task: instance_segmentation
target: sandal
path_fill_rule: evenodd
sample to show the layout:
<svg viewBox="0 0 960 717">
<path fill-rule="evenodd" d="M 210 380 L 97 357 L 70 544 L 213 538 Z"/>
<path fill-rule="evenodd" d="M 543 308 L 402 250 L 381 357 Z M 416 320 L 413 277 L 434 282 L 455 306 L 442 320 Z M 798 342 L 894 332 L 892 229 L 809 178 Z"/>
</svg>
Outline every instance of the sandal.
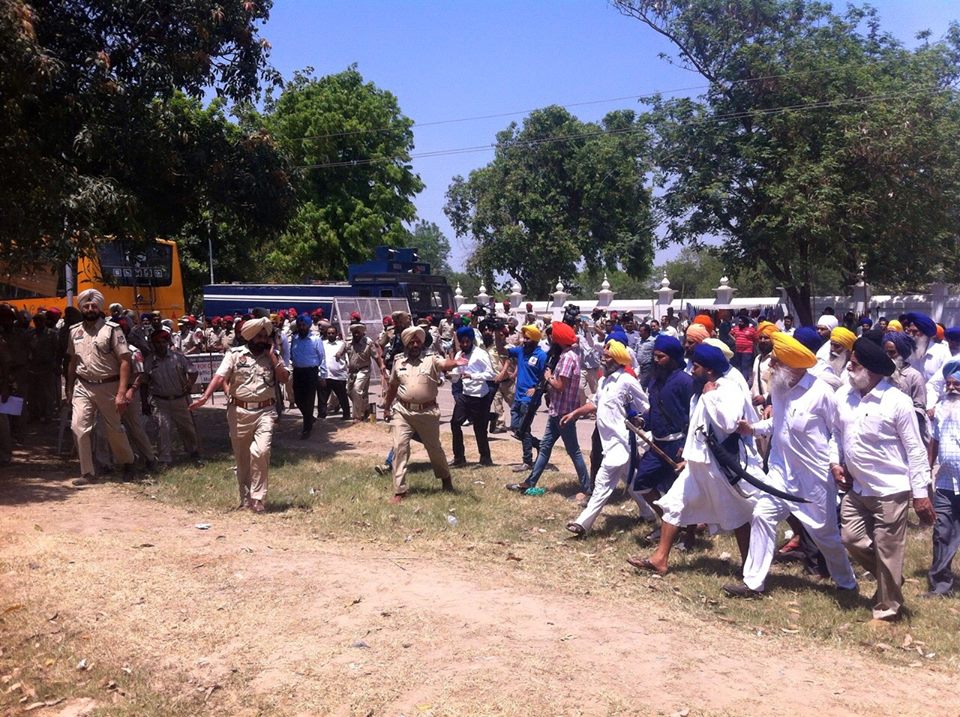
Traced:
<svg viewBox="0 0 960 717">
<path fill-rule="evenodd" d="M 667 575 L 669 571 L 667 570 L 662 570 L 656 566 L 647 558 L 639 558 L 630 556 L 625 559 L 632 566 L 639 569 L 653 572 L 661 576 Z"/>
</svg>

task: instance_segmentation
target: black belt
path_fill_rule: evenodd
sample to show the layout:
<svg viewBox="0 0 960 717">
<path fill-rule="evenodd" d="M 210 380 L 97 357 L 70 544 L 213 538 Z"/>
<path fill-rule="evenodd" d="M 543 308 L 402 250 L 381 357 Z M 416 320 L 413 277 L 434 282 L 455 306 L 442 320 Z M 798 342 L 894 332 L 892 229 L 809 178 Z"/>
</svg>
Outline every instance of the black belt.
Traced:
<svg viewBox="0 0 960 717">
<path fill-rule="evenodd" d="M 119 381 L 120 377 L 117 375 L 98 380 L 93 380 L 84 378 L 78 376 L 79 380 L 92 385 L 97 385 Z"/>
<path fill-rule="evenodd" d="M 189 394 L 186 392 L 179 395 L 171 396 L 167 396 L 155 394 L 150 394 L 155 398 L 169 401 L 181 399 L 187 396 Z"/>
</svg>

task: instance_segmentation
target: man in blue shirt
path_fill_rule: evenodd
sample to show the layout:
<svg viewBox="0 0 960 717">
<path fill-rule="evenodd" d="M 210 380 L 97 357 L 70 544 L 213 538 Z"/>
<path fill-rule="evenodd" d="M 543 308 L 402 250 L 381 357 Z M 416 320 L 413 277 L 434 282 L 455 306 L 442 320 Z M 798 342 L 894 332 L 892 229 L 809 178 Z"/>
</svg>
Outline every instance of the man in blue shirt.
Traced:
<svg viewBox="0 0 960 717">
<path fill-rule="evenodd" d="M 540 400 L 531 400 L 534 390 L 542 380 L 548 355 L 538 346 L 542 336 L 540 330 L 533 324 L 521 327 L 521 334 L 524 340 L 522 345 L 508 348 L 506 355 L 508 359 L 496 380 L 501 382 L 516 366 L 516 379 L 514 399 L 511 409 L 511 423 L 514 437 L 522 442 L 522 463 L 513 468 L 514 473 L 530 471 L 533 466 L 533 447 L 539 444 L 539 439 L 533 437 L 531 428 L 522 429 L 524 416 L 530 411 L 535 412 L 539 407 Z"/>
<path fill-rule="evenodd" d="M 310 314 L 302 313 L 297 319 L 294 333 L 291 339 L 290 350 L 290 357 L 293 370 L 293 390 L 295 402 L 303 417 L 301 440 L 309 437 L 315 420 L 314 405 L 318 385 L 325 386 L 327 374 L 325 354 L 320 335 L 310 333 L 313 323 Z"/>
</svg>

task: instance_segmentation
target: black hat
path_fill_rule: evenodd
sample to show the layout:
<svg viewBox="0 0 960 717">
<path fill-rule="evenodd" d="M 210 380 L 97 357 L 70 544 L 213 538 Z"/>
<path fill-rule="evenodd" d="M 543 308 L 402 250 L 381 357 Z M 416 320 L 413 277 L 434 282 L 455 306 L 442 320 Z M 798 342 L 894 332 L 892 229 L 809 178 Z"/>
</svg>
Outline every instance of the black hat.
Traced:
<svg viewBox="0 0 960 717">
<path fill-rule="evenodd" d="M 896 366 L 882 347 L 868 338 L 860 337 L 853 344 L 853 354 L 859 363 L 870 372 L 889 377 L 895 372 Z"/>
</svg>

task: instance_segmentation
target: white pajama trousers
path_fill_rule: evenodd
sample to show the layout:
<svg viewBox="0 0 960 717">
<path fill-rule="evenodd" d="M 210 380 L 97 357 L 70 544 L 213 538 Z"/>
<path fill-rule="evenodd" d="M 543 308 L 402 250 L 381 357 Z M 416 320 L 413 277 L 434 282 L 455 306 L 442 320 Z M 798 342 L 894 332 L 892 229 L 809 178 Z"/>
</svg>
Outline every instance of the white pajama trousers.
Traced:
<svg viewBox="0 0 960 717">
<path fill-rule="evenodd" d="M 824 556 L 830 575 L 839 588 L 856 588 L 856 579 L 849 558 L 841 540 L 836 514 L 831 505 L 825 510 L 818 510 L 815 506 L 814 511 L 821 514 L 815 519 L 805 513 L 802 508 L 768 494 L 758 494 L 752 516 L 749 552 L 743 571 L 743 583 L 752 590 L 762 591 L 776 548 L 776 531 L 778 523 L 792 514 L 800 521 Z"/>
<path fill-rule="evenodd" d="M 580 514 L 575 522 L 584 528 L 586 532 L 590 531 L 621 479 L 627 483 L 629 495 L 638 503 L 642 517 L 646 517 L 651 514 L 655 516 L 649 505 L 639 493 L 635 492 L 630 488 L 628 478 L 628 471 L 630 463 L 629 459 L 625 462 L 612 464 L 605 460 L 601 464 L 595 479 L 594 488 L 587 505 Z"/>
</svg>

